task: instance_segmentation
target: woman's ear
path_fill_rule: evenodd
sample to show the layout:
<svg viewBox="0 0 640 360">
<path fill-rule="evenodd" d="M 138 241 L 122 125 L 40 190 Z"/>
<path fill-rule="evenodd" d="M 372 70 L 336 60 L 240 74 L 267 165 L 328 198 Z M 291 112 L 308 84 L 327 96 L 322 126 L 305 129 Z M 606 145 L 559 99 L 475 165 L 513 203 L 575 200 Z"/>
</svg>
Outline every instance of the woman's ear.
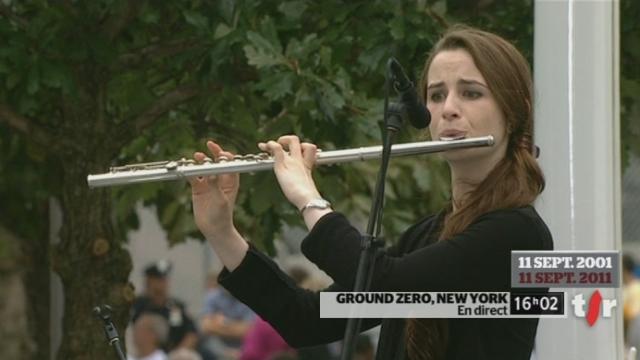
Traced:
<svg viewBox="0 0 640 360">
<path fill-rule="evenodd" d="M 527 113 L 530 114 L 531 114 L 532 110 L 532 107 L 530 101 L 527 99 L 525 99 L 526 104 L 527 108 Z"/>
</svg>

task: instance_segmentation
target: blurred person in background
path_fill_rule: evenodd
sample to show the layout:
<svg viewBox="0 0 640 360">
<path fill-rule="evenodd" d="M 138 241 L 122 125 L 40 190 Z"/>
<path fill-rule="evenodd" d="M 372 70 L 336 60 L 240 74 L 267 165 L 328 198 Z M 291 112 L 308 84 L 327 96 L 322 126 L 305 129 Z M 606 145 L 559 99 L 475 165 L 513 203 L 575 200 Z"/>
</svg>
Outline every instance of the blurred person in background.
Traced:
<svg viewBox="0 0 640 360">
<path fill-rule="evenodd" d="M 294 354 L 295 352 L 272 326 L 258 316 L 246 337 L 241 350 L 240 360 L 267 360 L 277 354 Z M 310 275 L 308 271 L 300 266 L 290 266 L 286 273 L 293 279 L 295 283 L 299 285 L 308 280 Z"/>
<path fill-rule="evenodd" d="M 135 347 L 135 356 L 128 356 L 128 360 L 167 360 L 167 355 L 161 348 L 167 339 L 169 331 L 169 327 L 165 319 L 161 315 L 150 313 L 144 313 L 139 316 L 134 323 L 133 328 L 133 343 Z"/>
<path fill-rule="evenodd" d="M 640 315 L 640 282 L 634 273 L 636 264 L 632 256 L 628 254 L 623 254 L 622 261 L 623 305 L 623 315 L 624 325 L 625 343 L 627 347 L 635 346 L 638 350 L 640 347 L 640 317 L 637 316 Z"/>
<path fill-rule="evenodd" d="M 134 300 L 132 311 L 132 322 L 135 322 L 142 314 L 149 313 L 157 314 L 163 317 L 169 325 L 168 339 L 163 349 L 167 352 L 180 348 L 195 349 L 198 339 L 196 327 L 192 319 L 188 314 L 183 303 L 179 300 L 170 296 L 170 290 L 169 277 L 171 270 L 171 264 L 166 260 L 161 260 L 147 266 L 144 271 L 145 277 L 145 292 Z"/>
<path fill-rule="evenodd" d="M 208 276 L 208 290 L 205 296 L 203 314 L 200 325 L 203 338 L 202 345 L 206 350 L 214 355 L 216 359 L 225 360 L 239 359 L 240 351 L 245 337 L 256 319 L 255 313 L 245 305 L 234 297 L 225 289 L 217 284 L 216 279 L 219 273 L 213 273 Z"/>
<path fill-rule="evenodd" d="M 180 348 L 171 352 L 168 356 L 168 360 L 202 360 L 203 358 L 196 352 L 192 350 L 185 348 Z"/>
</svg>

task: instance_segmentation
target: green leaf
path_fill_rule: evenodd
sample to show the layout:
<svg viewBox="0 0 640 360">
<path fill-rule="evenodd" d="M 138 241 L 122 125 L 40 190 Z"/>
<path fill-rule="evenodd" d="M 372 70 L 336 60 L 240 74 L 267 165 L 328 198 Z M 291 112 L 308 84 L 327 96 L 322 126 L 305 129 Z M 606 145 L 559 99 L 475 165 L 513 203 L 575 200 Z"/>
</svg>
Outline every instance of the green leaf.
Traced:
<svg viewBox="0 0 640 360">
<path fill-rule="evenodd" d="M 179 210 L 181 209 L 181 205 L 177 202 L 173 201 L 169 205 L 165 207 L 164 211 L 162 213 L 161 219 L 161 223 L 167 225 L 173 223 Z"/>
<path fill-rule="evenodd" d="M 72 80 L 70 79 L 70 75 L 65 67 L 58 64 L 54 64 L 46 61 L 41 63 L 41 82 L 45 85 L 54 88 L 62 88 L 60 87 L 68 88 L 71 84 Z"/>
<path fill-rule="evenodd" d="M 219 39 L 229 34 L 233 29 L 223 23 L 219 23 L 214 33 L 214 39 Z"/>
<path fill-rule="evenodd" d="M 348 73 L 343 69 L 345 68 L 340 67 L 337 72 L 336 75 L 334 82 L 338 87 L 343 94 L 348 94 L 352 93 L 351 82 L 351 78 Z"/>
<path fill-rule="evenodd" d="M 38 70 L 38 68 L 35 64 L 30 67 L 27 78 L 27 90 L 28 94 L 33 95 L 39 90 L 40 84 L 40 78 Z"/>
<path fill-rule="evenodd" d="M 140 12 L 139 18 L 143 23 L 148 24 L 157 24 L 160 19 L 160 14 L 158 8 L 148 3 L 145 3 L 142 8 Z"/>
<path fill-rule="evenodd" d="M 292 93 L 292 89 L 295 76 L 292 72 L 287 72 L 285 73 L 277 73 L 265 76 L 261 80 L 256 87 L 258 89 L 264 91 L 266 96 L 271 100 L 278 100 L 282 98 L 287 95 Z"/>
<path fill-rule="evenodd" d="M 281 59 L 273 55 L 262 52 L 254 47 L 247 45 L 243 47 L 243 49 L 248 60 L 248 64 L 254 66 L 259 69 L 273 66 L 277 65 L 281 65 L 286 64 Z"/>
<path fill-rule="evenodd" d="M 447 13 L 447 1 L 445 0 L 437 0 L 431 7 L 432 11 L 433 11 L 438 14 L 438 15 L 443 16 Z"/>
<path fill-rule="evenodd" d="M 255 189 L 251 194 L 249 201 L 249 205 L 252 211 L 256 215 L 265 214 L 277 201 L 281 201 L 282 197 L 279 191 L 273 190 L 266 191 L 263 189 L 278 189 L 277 183 L 273 174 L 265 173 L 260 173 L 255 175 Z"/>
<path fill-rule="evenodd" d="M 247 45 L 243 47 L 243 49 L 250 65 L 257 67 L 259 69 L 279 65 L 288 65 L 286 58 L 280 53 L 275 45 L 271 43 L 259 34 L 249 31 L 247 34 L 247 38 L 252 45 Z"/>
<path fill-rule="evenodd" d="M 309 34 L 301 41 L 295 38 L 290 41 L 285 52 L 288 57 L 296 58 L 301 60 L 305 60 L 310 57 L 312 53 L 316 51 L 320 48 L 322 43 L 317 34 L 313 33 Z"/>
<path fill-rule="evenodd" d="M 14 88 L 21 80 L 21 77 L 19 73 L 15 72 L 9 74 L 6 81 L 6 86 L 8 90 L 10 90 Z"/>
<path fill-rule="evenodd" d="M 209 20 L 203 15 L 197 12 L 189 10 L 183 10 L 183 14 L 187 23 L 202 31 L 207 31 L 209 26 Z"/>
<path fill-rule="evenodd" d="M 234 24 L 234 14 L 235 10 L 236 0 L 220 0 L 222 1 L 218 1 L 219 5 L 218 8 L 222 17 L 227 24 Z"/>
<path fill-rule="evenodd" d="M 265 16 L 260 22 L 260 27 L 259 25 L 260 32 L 260 36 L 265 39 L 268 44 L 272 47 L 275 53 L 281 54 L 283 50 L 278 36 L 278 32 L 275 24 L 273 20 L 270 16 Z"/>
<path fill-rule="evenodd" d="M 281 54 L 281 50 L 278 44 L 275 44 L 271 42 L 258 33 L 251 31 L 247 31 L 247 37 L 250 43 L 259 50 L 263 52 L 271 54 L 275 56 Z"/>
<path fill-rule="evenodd" d="M 320 49 L 319 53 L 320 65 L 326 68 L 330 68 L 331 66 L 332 52 L 331 48 L 324 46 L 323 45 Z"/>
<path fill-rule="evenodd" d="M 389 24 L 390 32 L 393 38 L 397 40 L 401 40 L 405 38 L 405 32 L 404 19 L 399 16 L 392 19 Z"/>
<path fill-rule="evenodd" d="M 631 97 L 640 95 L 640 79 L 637 80 L 639 81 L 633 81 L 633 80 L 622 77 L 621 76 L 620 83 L 621 81 L 620 86 L 622 95 Z"/>
<path fill-rule="evenodd" d="M 306 1 L 291 1 L 282 3 L 278 6 L 278 10 L 291 20 L 298 20 L 304 12 L 308 7 Z"/>
<path fill-rule="evenodd" d="M 323 80 L 316 79 L 317 85 L 319 85 L 316 90 L 320 97 L 320 104 L 323 110 L 329 117 L 333 118 L 335 110 L 341 109 L 346 103 L 344 98 L 337 90 L 333 85 Z"/>
<path fill-rule="evenodd" d="M 373 48 L 365 50 L 358 59 L 358 61 L 366 70 L 370 71 L 374 71 L 379 68 L 382 60 L 387 54 L 388 48 L 387 46 L 378 46 Z"/>
</svg>

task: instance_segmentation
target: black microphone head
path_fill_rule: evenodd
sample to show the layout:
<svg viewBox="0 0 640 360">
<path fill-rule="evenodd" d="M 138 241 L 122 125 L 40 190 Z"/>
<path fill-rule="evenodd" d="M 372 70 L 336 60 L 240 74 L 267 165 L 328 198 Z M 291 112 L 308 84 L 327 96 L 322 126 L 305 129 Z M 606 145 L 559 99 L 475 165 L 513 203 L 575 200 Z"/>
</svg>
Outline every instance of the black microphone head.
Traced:
<svg viewBox="0 0 640 360">
<path fill-rule="evenodd" d="M 412 85 L 411 89 L 410 89 L 400 94 L 401 101 L 405 104 L 408 117 L 411 123 L 415 128 L 420 129 L 426 128 L 430 124 L 431 118 L 430 113 L 424 104 L 421 98 L 418 97 L 414 87 Z"/>
<path fill-rule="evenodd" d="M 401 102 L 405 105 L 408 117 L 411 123 L 415 128 L 420 129 L 426 128 L 429 125 L 431 118 L 430 114 L 423 101 L 417 94 L 414 84 L 409 80 L 401 65 L 395 58 L 391 57 L 387 63 L 393 79 L 393 85 L 395 89 L 399 94 Z"/>
</svg>

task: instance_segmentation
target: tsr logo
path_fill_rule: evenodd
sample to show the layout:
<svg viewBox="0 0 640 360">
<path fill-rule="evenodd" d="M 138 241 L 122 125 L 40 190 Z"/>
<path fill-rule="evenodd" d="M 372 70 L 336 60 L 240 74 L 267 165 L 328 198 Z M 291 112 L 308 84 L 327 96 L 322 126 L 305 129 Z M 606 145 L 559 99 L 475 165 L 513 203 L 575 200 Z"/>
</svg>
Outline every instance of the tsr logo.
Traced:
<svg viewBox="0 0 640 360">
<path fill-rule="evenodd" d="M 600 306 L 602 303 L 602 316 L 605 318 L 611 318 L 611 309 L 617 306 L 617 300 L 602 299 L 600 292 L 596 290 L 589 299 L 589 303 L 588 310 L 586 314 L 586 320 L 590 327 L 593 326 L 598 319 L 600 314 Z M 582 294 L 580 294 L 575 296 L 571 302 L 574 308 L 574 314 L 578 317 L 585 317 L 585 313 L 584 309 L 585 301 Z"/>
</svg>

